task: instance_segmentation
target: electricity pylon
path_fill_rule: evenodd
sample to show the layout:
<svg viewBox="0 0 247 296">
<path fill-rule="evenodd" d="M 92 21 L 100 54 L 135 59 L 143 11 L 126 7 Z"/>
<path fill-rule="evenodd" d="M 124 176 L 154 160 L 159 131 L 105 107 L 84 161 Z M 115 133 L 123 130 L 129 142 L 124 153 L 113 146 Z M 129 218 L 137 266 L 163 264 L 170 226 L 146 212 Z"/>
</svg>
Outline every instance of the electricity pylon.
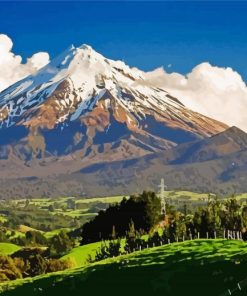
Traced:
<svg viewBox="0 0 247 296">
<path fill-rule="evenodd" d="M 161 178 L 161 182 L 159 186 L 160 188 L 160 193 L 161 209 L 161 214 L 167 215 L 166 214 L 166 205 L 165 194 L 165 190 L 167 187 L 164 182 L 164 178 Z"/>
</svg>

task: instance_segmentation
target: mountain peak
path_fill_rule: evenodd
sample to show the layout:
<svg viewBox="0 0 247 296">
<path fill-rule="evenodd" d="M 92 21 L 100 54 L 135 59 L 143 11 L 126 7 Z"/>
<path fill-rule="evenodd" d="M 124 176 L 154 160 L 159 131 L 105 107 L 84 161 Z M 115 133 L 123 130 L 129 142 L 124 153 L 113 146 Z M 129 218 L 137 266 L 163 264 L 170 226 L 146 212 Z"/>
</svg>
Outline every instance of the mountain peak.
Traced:
<svg viewBox="0 0 247 296">
<path fill-rule="evenodd" d="M 235 126 L 232 126 L 228 128 L 225 132 L 226 133 L 230 133 L 241 134 L 239 133 L 243 134 L 246 134 L 244 131 L 239 128 Z"/>
<path fill-rule="evenodd" d="M 77 48 L 89 50 L 93 50 L 92 46 L 91 46 L 87 44 L 83 44 Z M 95 51 L 95 50 L 94 49 L 94 51 Z"/>
<path fill-rule="evenodd" d="M 246 139 L 246 143 L 247 141 L 247 133 L 242 130 L 239 128 L 235 126 L 232 126 L 219 133 L 214 135 L 212 138 L 220 138 L 225 137 L 231 139 L 231 141 L 237 141 L 237 139 L 243 138 L 241 139 Z"/>
<path fill-rule="evenodd" d="M 68 122 L 78 120 L 96 109 L 98 114 L 103 117 L 108 116 L 103 128 L 111 124 L 109 117 L 113 116 L 116 121 L 125 124 L 129 129 L 143 133 L 151 128 L 152 132 L 163 137 L 163 133 L 159 130 L 165 125 L 173 129 L 180 129 L 193 137 L 210 135 L 225 129 L 226 125 L 193 112 L 185 107 L 175 98 L 164 90 L 146 84 L 143 72 L 135 68 L 131 68 L 122 61 L 116 61 L 106 58 L 86 43 L 78 47 L 71 46 L 34 75 L 30 76 L 15 84 L 0 94 L 0 127 L 18 124 L 29 126 L 40 126 L 51 129 L 58 125 L 68 124 Z M 46 115 L 48 109 L 50 114 Z M 183 142 L 182 138 L 177 140 Z"/>
</svg>

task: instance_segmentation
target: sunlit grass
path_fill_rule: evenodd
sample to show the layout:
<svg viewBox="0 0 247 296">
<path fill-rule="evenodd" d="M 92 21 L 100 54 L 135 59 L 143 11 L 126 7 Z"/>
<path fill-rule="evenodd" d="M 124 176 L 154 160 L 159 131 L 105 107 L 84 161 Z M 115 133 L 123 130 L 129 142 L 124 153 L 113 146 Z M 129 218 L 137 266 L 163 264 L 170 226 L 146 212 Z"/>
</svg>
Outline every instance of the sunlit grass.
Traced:
<svg viewBox="0 0 247 296">
<path fill-rule="evenodd" d="M 57 273 L 38 277 L 33 279 L 20 280 L 9 283 L 9 288 L 15 289 L 4 294 L 5 295 L 31 295 L 35 289 L 42 288 L 46 296 L 65 295 L 75 296 L 83 294 L 98 295 L 121 295 L 167 295 L 171 296 L 184 295 L 215 295 L 219 295 L 228 288 L 232 288 L 237 282 L 245 277 L 245 272 L 247 269 L 247 250 L 246 243 L 242 241 L 231 241 L 220 239 L 215 240 L 201 240 L 189 241 L 156 247 L 106 260 L 78 268 Z M 74 256 L 80 266 L 82 260 L 86 258 L 86 254 L 94 252 L 101 243 L 94 243 L 94 244 L 83 246 L 73 250 L 68 256 Z"/>
</svg>

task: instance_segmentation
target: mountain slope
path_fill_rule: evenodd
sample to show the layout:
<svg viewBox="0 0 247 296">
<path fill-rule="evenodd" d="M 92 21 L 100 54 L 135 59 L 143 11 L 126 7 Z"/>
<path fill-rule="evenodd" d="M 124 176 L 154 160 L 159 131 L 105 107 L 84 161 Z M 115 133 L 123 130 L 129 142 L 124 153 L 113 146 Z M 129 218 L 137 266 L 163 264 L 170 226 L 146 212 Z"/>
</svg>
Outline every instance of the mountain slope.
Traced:
<svg viewBox="0 0 247 296">
<path fill-rule="evenodd" d="M 18 126 L 26 127 L 21 131 L 27 139 L 27 144 L 34 154 L 47 152 L 51 153 L 66 154 L 71 152 L 70 148 L 79 145 L 84 148 L 83 155 L 89 146 L 115 142 L 123 137 L 129 139 L 130 134 L 134 134 L 136 141 L 135 145 L 139 147 L 155 140 L 158 149 L 172 148 L 175 144 L 214 134 L 225 129 L 226 125 L 191 111 L 185 107 L 176 99 L 163 90 L 146 85 L 142 71 L 127 67 L 123 62 L 108 60 L 86 45 L 77 48 L 71 47 L 33 76 L 30 76 L 7 89 L 0 94 L 0 125 L 3 129 L 7 127 Z M 57 151 L 62 147 L 51 143 L 49 137 L 53 138 L 55 132 L 60 137 L 64 137 L 62 151 Z M 73 138 L 65 139 L 66 133 L 72 134 Z M 39 145 L 34 145 L 33 142 L 39 142 Z"/>
<path fill-rule="evenodd" d="M 209 191 L 219 193 L 222 195 L 231 194 L 238 192 L 246 192 L 247 188 L 246 180 L 247 162 L 247 134 L 236 127 L 232 127 L 223 132 L 211 137 L 198 141 L 182 144 L 172 149 L 166 151 L 150 154 L 143 157 L 124 161 L 116 161 L 110 164 L 104 163 L 90 165 L 78 172 L 73 174 L 78 177 L 83 176 L 85 183 L 85 192 L 89 187 L 94 195 L 97 189 L 93 188 L 91 180 L 99 186 L 101 182 L 105 185 L 101 187 L 101 192 L 106 192 L 113 189 L 115 195 L 122 190 L 124 193 L 139 192 L 144 189 L 157 190 L 161 178 L 165 178 L 166 185 L 171 189 L 184 189 L 205 192 Z"/>
<path fill-rule="evenodd" d="M 146 82 L 142 71 L 129 67 L 122 62 L 107 59 L 95 51 L 89 46 L 84 45 L 78 48 L 72 46 L 35 74 L 24 79 L 0 93 L 0 182 L 2 186 L 1 196 L 9 196 L 13 194 L 28 195 L 57 195 L 80 194 L 84 191 L 90 195 L 90 189 L 82 190 L 91 177 L 83 174 L 83 170 L 92 165 L 119 163 L 154 155 L 188 142 L 202 140 L 225 130 L 226 125 L 190 110 L 165 90 L 154 87 Z M 106 180 L 97 180 L 102 185 Z M 35 182 L 30 189 L 30 181 Z M 109 166 L 109 174 L 112 174 Z"/>
<path fill-rule="evenodd" d="M 208 138 L 179 146 L 164 154 L 168 160 L 170 156 L 169 164 L 175 164 L 192 163 L 218 159 L 222 157 L 231 155 L 235 153 L 247 150 L 247 133 L 238 128 L 234 126 L 226 130 L 213 136 Z"/>
<path fill-rule="evenodd" d="M 201 135 L 211 135 L 225 129 L 225 125 L 196 113 L 187 109 L 176 99 L 163 90 L 146 85 L 143 73 L 137 69 L 130 68 L 120 61 L 113 61 L 105 58 L 86 44 L 78 48 L 71 47 L 36 74 L 17 83 L 1 93 L 0 99 L 1 113 L 1 125 L 10 126 L 17 123 L 30 127 L 45 127 L 50 130 L 57 124 L 66 122 L 66 120 L 73 121 L 88 113 L 93 117 L 97 115 L 106 115 L 111 110 L 117 122 L 124 122 L 130 130 L 139 129 L 140 121 L 146 118 L 143 129 L 150 119 L 146 119 L 147 114 L 154 120 L 166 123 L 169 127 L 178 128 Z M 87 125 L 93 126 L 88 116 L 84 121 Z M 103 127 L 110 122 L 101 122 Z M 90 114 L 91 110 L 95 113 Z M 97 106 L 96 111 L 93 109 Z"/>
</svg>

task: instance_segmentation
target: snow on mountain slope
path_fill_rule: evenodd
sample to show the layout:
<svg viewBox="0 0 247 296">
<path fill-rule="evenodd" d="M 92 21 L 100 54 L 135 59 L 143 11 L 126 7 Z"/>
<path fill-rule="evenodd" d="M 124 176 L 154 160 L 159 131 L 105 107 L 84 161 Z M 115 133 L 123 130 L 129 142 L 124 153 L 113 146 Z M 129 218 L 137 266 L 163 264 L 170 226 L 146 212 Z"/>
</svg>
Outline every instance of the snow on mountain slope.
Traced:
<svg viewBox="0 0 247 296">
<path fill-rule="evenodd" d="M 8 88 L 0 94 L 0 116 L 1 126 L 10 126 L 17 123 L 33 126 L 40 126 L 52 128 L 57 124 L 68 120 L 73 121 L 92 110 L 99 100 L 104 100 L 103 108 L 108 110 L 111 106 L 118 120 L 123 121 L 133 129 L 139 126 L 140 120 L 145 118 L 147 114 L 154 116 L 157 121 L 165 122 L 172 127 L 185 129 L 203 135 L 213 134 L 224 129 L 225 125 L 188 110 L 177 100 L 161 89 L 145 86 L 142 72 L 137 69 L 130 68 L 122 62 L 106 59 L 86 44 L 78 48 L 72 46 L 33 76 L 30 76 Z M 49 120 L 45 117 L 44 112 L 49 112 Z M 39 116 L 34 121 L 33 114 Z"/>
<path fill-rule="evenodd" d="M 121 62 L 116 62 L 108 60 L 94 51 L 88 45 L 84 45 L 79 48 L 71 47 L 55 59 L 48 65 L 42 69 L 34 76 L 30 76 L 9 88 L 3 92 L 0 97 L 0 101 L 1 107 L 5 109 L 8 114 L 6 122 L 8 126 L 15 123 L 15 117 L 21 115 L 31 107 L 36 107 L 41 104 L 65 81 L 69 90 L 63 98 L 58 98 L 54 100 L 61 112 L 67 108 L 68 112 L 65 117 L 58 118 L 58 122 L 63 121 L 71 114 L 71 120 L 76 120 L 83 111 L 93 107 L 94 102 L 100 99 L 105 93 L 107 88 L 113 96 L 120 97 L 120 89 L 117 80 L 123 85 L 128 86 L 134 80 L 141 79 L 141 72 L 136 70 L 132 70 Z M 77 106 L 77 110 L 71 113 L 69 109 L 73 106 Z M 103 82 L 105 89 L 101 86 Z M 1 116 L 3 119 L 3 110 Z"/>
</svg>

